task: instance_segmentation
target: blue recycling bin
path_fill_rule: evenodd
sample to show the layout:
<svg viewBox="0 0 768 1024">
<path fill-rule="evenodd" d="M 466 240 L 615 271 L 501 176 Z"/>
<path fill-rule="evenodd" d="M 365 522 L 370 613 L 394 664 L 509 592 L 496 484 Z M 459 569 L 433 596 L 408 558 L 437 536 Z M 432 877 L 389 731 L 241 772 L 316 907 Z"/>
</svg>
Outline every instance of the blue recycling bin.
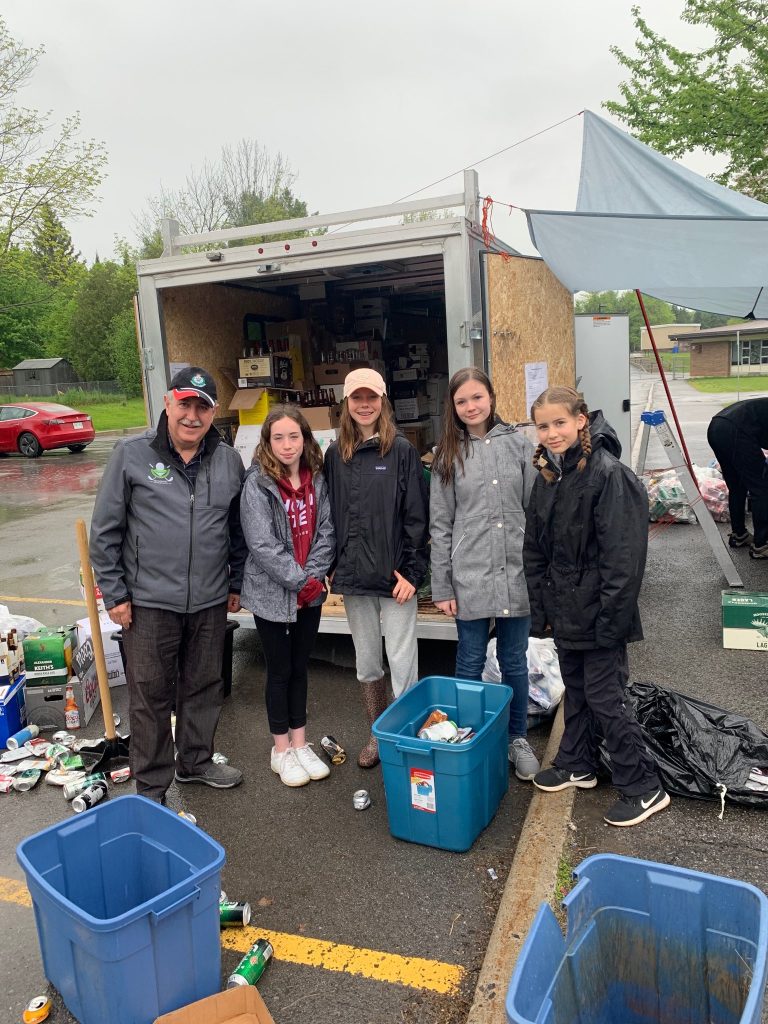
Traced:
<svg viewBox="0 0 768 1024">
<path fill-rule="evenodd" d="M 508 989 L 505 1013 L 510 1024 L 760 1024 L 768 958 L 768 897 L 750 884 L 674 866 L 601 853 L 588 858 L 573 872 L 578 883 L 562 902 L 569 916 L 565 938 L 548 903 L 541 905 L 521 952 Z"/>
<path fill-rule="evenodd" d="M 379 747 L 390 831 L 396 838 L 453 851 L 463 851 L 470 848 L 479 834 L 492 820 L 508 787 L 508 713 L 512 690 L 504 685 L 433 676 L 421 680 L 397 699 L 374 723 L 373 732 Z M 420 726 L 434 709 L 442 709 L 459 727 L 471 727 L 475 737 L 463 743 L 448 743 L 419 739 L 417 735 Z"/>
<path fill-rule="evenodd" d="M 66 819 L 20 842 L 17 852 L 32 898 L 45 975 L 61 994 L 67 1008 L 81 1024 L 152 1024 L 158 1016 L 220 991 L 221 955 L 218 906 L 224 849 L 200 829 L 164 807 L 141 796 L 128 794 Z"/>
</svg>

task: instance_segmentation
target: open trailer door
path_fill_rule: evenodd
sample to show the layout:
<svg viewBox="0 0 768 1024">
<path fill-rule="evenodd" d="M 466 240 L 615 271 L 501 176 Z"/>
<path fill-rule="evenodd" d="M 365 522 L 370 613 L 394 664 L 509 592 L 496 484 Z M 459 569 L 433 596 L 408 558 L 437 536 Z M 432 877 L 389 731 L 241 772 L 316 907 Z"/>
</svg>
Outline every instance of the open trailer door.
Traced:
<svg viewBox="0 0 768 1024">
<path fill-rule="evenodd" d="M 499 253 L 485 253 L 485 302 L 489 372 L 497 394 L 497 407 L 501 418 L 513 423 L 528 421 L 531 401 L 547 386 L 560 385 L 575 386 L 574 298 L 540 258 L 503 255 Z"/>
</svg>

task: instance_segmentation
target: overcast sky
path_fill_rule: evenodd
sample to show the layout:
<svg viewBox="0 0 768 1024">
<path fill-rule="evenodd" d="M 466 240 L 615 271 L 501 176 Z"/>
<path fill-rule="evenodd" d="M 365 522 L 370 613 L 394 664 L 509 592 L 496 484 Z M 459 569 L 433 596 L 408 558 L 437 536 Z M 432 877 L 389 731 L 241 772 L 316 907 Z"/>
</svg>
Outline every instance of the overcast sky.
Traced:
<svg viewBox="0 0 768 1024">
<path fill-rule="evenodd" d="M 4 0 L 3 13 L 12 36 L 29 46 L 45 45 L 46 52 L 19 102 L 52 112 L 56 120 L 80 110 L 83 135 L 105 141 L 109 156 L 108 175 L 94 217 L 68 223 L 75 244 L 87 259 L 111 256 L 115 234 L 135 241 L 134 217 L 161 185 L 179 187 L 190 168 L 216 158 L 222 146 L 253 137 L 272 153 L 282 152 L 297 174 L 295 190 L 311 210 L 327 213 L 390 202 L 587 107 L 600 114 L 602 101 L 617 97 L 622 70 L 608 50 L 611 43 L 632 51 L 635 37 L 630 0 L 479 0 L 393 0 L 364 4 L 343 0 L 276 0 L 137 0 L 120 4 L 104 0 Z M 519 206 L 568 209 L 576 202 L 582 119 L 576 119 L 479 167 L 481 193 Z M 682 46 L 694 46 L 707 36 L 678 20 L 684 0 L 639 0 L 642 14 L 654 29 Z M 497 210 L 496 234 L 524 251 L 532 251 L 521 215 Z M 431 195 L 461 190 L 461 173 L 431 191 Z M 715 169 L 711 159 L 686 161 L 702 174 Z"/>
</svg>

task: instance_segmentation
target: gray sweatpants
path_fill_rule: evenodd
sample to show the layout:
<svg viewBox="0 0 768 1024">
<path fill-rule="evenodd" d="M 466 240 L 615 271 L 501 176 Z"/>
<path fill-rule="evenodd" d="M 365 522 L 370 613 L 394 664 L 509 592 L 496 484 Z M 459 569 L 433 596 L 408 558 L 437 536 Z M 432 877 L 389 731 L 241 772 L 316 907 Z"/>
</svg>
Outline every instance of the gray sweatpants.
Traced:
<svg viewBox="0 0 768 1024">
<path fill-rule="evenodd" d="M 417 617 L 417 601 L 415 596 L 401 606 L 392 597 L 344 595 L 344 604 L 355 648 L 357 677 L 360 682 L 373 682 L 382 678 L 385 674 L 381 639 L 383 633 L 394 696 L 398 697 L 418 680 Z"/>
</svg>

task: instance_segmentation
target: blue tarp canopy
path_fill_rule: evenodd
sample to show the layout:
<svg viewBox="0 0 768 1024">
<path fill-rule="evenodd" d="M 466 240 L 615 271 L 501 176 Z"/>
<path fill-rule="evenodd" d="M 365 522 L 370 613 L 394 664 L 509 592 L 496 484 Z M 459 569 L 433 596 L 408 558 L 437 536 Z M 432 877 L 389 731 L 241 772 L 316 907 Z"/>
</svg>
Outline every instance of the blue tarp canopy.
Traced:
<svg viewBox="0 0 768 1024">
<path fill-rule="evenodd" d="M 741 317 L 768 318 L 768 206 L 702 177 L 648 147 L 590 111 L 585 111 L 580 183 L 576 211 L 525 210 L 532 243 L 561 282 L 571 291 L 636 290 L 684 307 Z"/>
</svg>

